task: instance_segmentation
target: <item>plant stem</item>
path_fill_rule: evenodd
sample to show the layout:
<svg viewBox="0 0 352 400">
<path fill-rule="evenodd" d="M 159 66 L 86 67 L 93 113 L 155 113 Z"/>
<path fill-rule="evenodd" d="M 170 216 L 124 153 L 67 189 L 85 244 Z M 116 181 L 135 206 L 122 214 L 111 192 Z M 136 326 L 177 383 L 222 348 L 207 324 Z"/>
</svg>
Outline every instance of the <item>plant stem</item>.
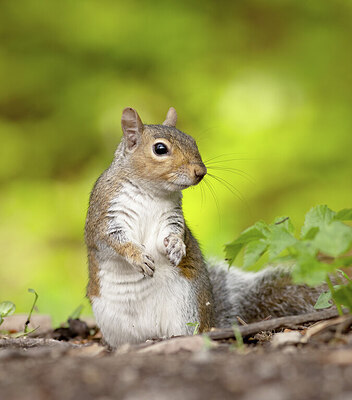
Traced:
<svg viewBox="0 0 352 400">
<path fill-rule="evenodd" d="M 236 347 L 239 349 L 243 349 L 244 347 L 243 338 L 238 325 L 236 324 L 238 323 L 234 323 L 232 327 L 233 329 L 234 334 L 236 339 Z"/>
<path fill-rule="evenodd" d="M 24 333 L 28 333 L 28 325 L 29 325 L 32 314 L 33 311 L 38 298 L 38 295 L 34 289 L 28 289 L 28 292 L 33 293 L 34 293 L 35 297 L 34 301 L 33 303 L 24 328 Z"/>
<path fill-rule="evenodd" d="M 336 306 L 338 312 L 340 316 L 344 316 L 341 305 L 335 300 L 334 295 L 335 290 L 329 276 L 327 276 L 327 283 L 330 291 L 332 295 L 332 298 Z"/>
</svg>

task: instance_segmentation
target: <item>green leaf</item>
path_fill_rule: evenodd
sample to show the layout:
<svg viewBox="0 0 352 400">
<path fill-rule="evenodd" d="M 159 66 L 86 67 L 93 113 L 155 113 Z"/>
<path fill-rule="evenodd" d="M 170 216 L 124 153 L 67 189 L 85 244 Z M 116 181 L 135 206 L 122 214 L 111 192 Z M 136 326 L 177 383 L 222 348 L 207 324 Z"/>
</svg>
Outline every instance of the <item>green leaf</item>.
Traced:
<svg viewBox="0 0 352 400">
<path fill-rule="evenodd" d="M 269 228 L 267 224 L 262 221 L 257 222 L 257 223 L 243 231 L 239 236 L 234 242 L 231 243 L 236 244 L 245 244 L 255 240 L 258 240 L 266 237 L 269 233 Z"/>
<path fill-rule="evenodd" d="M 69 319 L 78 319 L 80 316 L 84 308 L 84 304 L 83 306 L 82 304 L 78 306 L 72 313 L 68 318 Z"/>
<path fill-rule="evenodd" d="M 305 221 L 301 231 L 301 237 L 305 236 L 311 228 L 321 228 L 331 223 L 335 217 L 336 213 L 330 209 L 325 205 L 320 205 L 315 207 L 314 207 L 307 213 L 305 217 Z"/>
<path fill-rule="evenodd" d="M 194 327 L 193 335 L 197 335 L 199 332 L 199 326 L 200 326 L 199 322 L 194 322 L 196 323 L 186 323 L 187 326 L 191 326 Z"/>
<path fill-rule="evenodd" d="M 295 244 L 290 248 L 291 252 L 296 259 L 299 255 L 303 255 L 308 254 L 313 257 L 316 258 L 318 251 L 312 244 L 310 241 L 297 240 Z"/>
<path fill-rule="evenodd" d="M 335 302 L 348 308 L 351 313 L 352 311 L 352 283 L 349 283 L 349 284 L 341 286 L 336 290 L 334 291 L 333 295 L 332 295 Z"/>
<path fill-rule="evenodd" d="M 273 226 L 274 225 L 280 225 L 280 226 L 285 228 L 289 233 L 293 234 L 294 232 L 294 227 L 292 223 L 290 218 L 286 216 L 282 217 L 279 217 L 275 218 Z"/>
<path fill-rule="evenodd" d="M 276 225 L 276 224 L 271 227 L 271 232 L 269 238 L 269 247 L 268 251 L 269 255 L 269 261 L 271 261 L 277 257 L 280 253 L 297 242 L 296 238 L 289 232 L 284 224 Z"/>
<path fill-rule="evenodd" d="M 325 292 L 321 293 L 314 306 L 315 309 L 323 309 L 328 308 L 332 306 L 332 301 L 331 303 L 332 297 L 332 295 L 330 291 Z"/>
<path fill-rule="evenodd" d="M 297 257 L 297 261 L 293 269 L 292 275 L 295 283 L 305 283 L 309 285 L 314 286 L 318 285 L 325 281 L 328 273 L 334 269 L 331 265 L 323 263 L 318 261 L 315 256 L 307 251 L 308 252 L 301 252 Z"/>
<path fill-rule="evenodd" d="M 267 237 L 270 232 L 270 229 L 267 223 L 261 220 L 257 222 L 252 226 L 254 227 L 265 237 Z"/>
<path fill-rule="evenodd" d="M 15 312 L 16 308 L 15 304 L 9 301 L 4 301 L 0 303 L 0 315 L 2 318 L 13 314 Z"/>
<path fill-rule="evenodd" d="M 332 264 L 335 268 L 342 267 L 348 267 L 352 266 L 352 256 L 350 256 L 346 257 L 336 258 L 332 263 Z"/>
<path fill-rule="evenodd" d="M 231 266 L 235 260 L 238 254 L 241 250 L 244 245 L 245 244 L 234 244 L 233 243 L 225 245 L 225 257 L 229 264 Z"/>
<path fill-rule="evenodd" d="M 313 240 L 318 232 L 319 232 L 319 228 L 317 227 L 311 227 L 302 238 L 304 240 Z"/>
<path fill-rule="evenodd" d="M 230 266 L 234 262 L 238 254 L 244 246 L 244 245 L 253 241 L 256 241 L 264 238 L 270 233 L 268 225 L 264 221 L 260 221 L 243 231 L 239 236 L 239 237 L 229 244 L 225 245 L 225 254 Z"/>
<path fill-rule="evenodd" d="M 339 211 L 335 216 L 335 220 L 345 221 L 350 220 L 352 220 L 352 208 L 348 209 L 344 209 Z"/>
<path fill-rule="evenodd" d="M 318 233 L 314 239 L 313 243 L 315 247 L 323 253 L 331 256 L 336 257 L 341 255 L 345 253 L 352 245 L 352 228 L 339 221 L 334 221 L 328 225 L 323 227 Z"/>
<path fill-rule="evenodd" d="M 267 242 L 265 240 L 261 239 L 260 240 L 249 242 L 245 249 L 244 258 L 244 262 L 243 267 L 247 268 L 255 264 L 261 256 L 266 250 L 268 246 Z"/>
<path fill-rule="evenodd" d="M 296 262 L 296 256 L 292 254 L 288 254 L 286 255 L 280 256 L 275 258 L 275 259 L 270 262 L 271 264 L 280 265 L 291 265 Z"/>
<path fill-rule="evenodd" d="M 351 278 L 342 270 L 338 269 L 336 270 L 348 281 L 352 283 L 352 282 Z"/>
</svg>

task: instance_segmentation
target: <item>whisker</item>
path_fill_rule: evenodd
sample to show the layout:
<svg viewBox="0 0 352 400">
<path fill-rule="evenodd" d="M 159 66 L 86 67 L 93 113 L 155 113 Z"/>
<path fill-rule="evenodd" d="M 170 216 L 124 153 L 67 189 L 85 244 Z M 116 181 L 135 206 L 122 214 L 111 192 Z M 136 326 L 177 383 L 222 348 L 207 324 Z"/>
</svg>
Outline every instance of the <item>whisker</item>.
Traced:
<svg viewBox="0 0 352 400">
<path fill-rule="evenodd" d="M 227 181 L 223 178 L 208 173 L 208 177 L 209 176 L 216 180 L 229 190 L 232 194 L 236 196 L 239 200 L 244 201 L 244 199 L 240 191 L 233 185 Z"/>
<path fill-rule="evenodd" d="M 243 155 L 243 153 L 226 153 L 219 155 L 206 160 L 205 163 L 206 163 L 213 160 L 217 159 L 221 157 L 228 157 L 234 155 Z M 234 159 L 230 159 L 233 160 L 237 160 L 236 158 L 232 158 Z"/>
<path fill-rule="evenodd" d="M 218 164 L 222 164 L 234 162 L 239 161 L 252 161 L 257 159 L 251 158 L 227 158 L 229 159 L 219 160 L 205 162 L 206 164 L 211 165 Z"/>
<path fill-rule="evenodd" d="M 216 196 L 216 193 L 213 186 L 212 185 L 206 178 L 203 178 L 204 183 L 205 183 L 209 190 L 213 198 L 217 209 L 219 221 L 219 225 L 220 223 L 220 211 L 219 204 L 218 200 Z"/>
<path fill-rule="evenodd" d="M 242 177 L 252 183 L 254 183 L 254 181 L 252 177 L 249 174 L 242 170 L 235 168 L 230 167 L 214 166 L 207 166 L 208 169 L 230 172 Z"/>
<path fill-rule="evenodd" d="M 198 185 L 200 189 L 201 195 L 201 207 L 203 207 L 204 203 L 204 192 L 203 181 L 201 181 L 199 185 Z"/>
</svg>

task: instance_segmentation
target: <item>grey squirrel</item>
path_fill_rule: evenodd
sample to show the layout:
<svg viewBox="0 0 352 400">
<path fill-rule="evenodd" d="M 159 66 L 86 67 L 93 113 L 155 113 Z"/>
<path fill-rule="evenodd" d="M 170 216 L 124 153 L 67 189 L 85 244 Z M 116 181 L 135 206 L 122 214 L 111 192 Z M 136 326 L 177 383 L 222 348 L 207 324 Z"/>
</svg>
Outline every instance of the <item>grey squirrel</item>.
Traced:
<svg viewBox="0 0 352 400">
<path fill-rule="evenodd" d="M 282 316 L 312 311 L 318 292 L 303 285 L 292 285 L 289 271 L 283 268 L 268 268 L 257 273 L 244 272 L 237 268 L 229 269 L 225 261 L 210 265 L 204 261 L 199 245 L 185 222 L 182 209 L 182 190 L 199 183 L 207 172 L 194 139 L 176 128 L 177 115 L 174 108 L 170 108 L 163 125 L 144 125 L 136 111 L 131 108 L 124 108 L 121 121 L 123 136 L 110 166 L 98 179 L 91 193 L 85 229 L 85 236 L 88 254 L 89 280 L 87 291 L 97 323 L 106 342 L 113 348 L 125 343 L 138 343 L 150 338 L 191 334 L 194 328 L 191 324 L 199 324 L 199 332 L 207 332 L 213 327 L 227 327 L 232 325 L 238 316 L 249 322 L 270 316 Z"/>
</svg>

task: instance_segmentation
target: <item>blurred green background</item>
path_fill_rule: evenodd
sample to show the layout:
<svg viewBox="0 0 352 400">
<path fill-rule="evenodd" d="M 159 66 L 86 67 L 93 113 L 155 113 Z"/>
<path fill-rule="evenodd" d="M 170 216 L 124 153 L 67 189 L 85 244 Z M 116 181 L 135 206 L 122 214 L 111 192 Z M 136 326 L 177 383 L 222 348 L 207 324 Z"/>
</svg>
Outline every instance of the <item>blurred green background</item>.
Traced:
<svg viewBox="0 0 352 400">
<path fill-rule="evenodd" d="M 96 178 L 109 164 L 121 136 L 120 124 L 121 110 L 128 105 L 136 108 L 145 123 L 162 123 L 169 106 L 174 106 L 179 114 L 178 128 L 196 137 L 204 160 L 215 157 L 213 166 L 226 168 L 209 170 L 229 183 L 231 191 L 210 177 L 218 202 L 217 206 L 207 185 L 203 183 L 203 197 L 199 186 L 184 192 L 185 216 L 207 256 L 223 257 L 223 245 L 231 240 L 243 229 L 260 218 L 270 222 L 276 215 L 290 215 L 296 225 L 301 223 L 305 212 L 313 205 L 327 203 L 333 210 L 352 206 L 352 3 L 348 1 L 251 0 L 247 1 L 121 1 L 105 0 L 47 1 L 21 0 L 0 2 L 0 134 L 1 146 L 0 169 L 1 190 L 0 205 L 0 300 L 13 300 L 19 312 L 28 312 L 32 299 L 26 288 L 33 287 L 39 294 L 38 311 L 51 314 L 56 324 L 65 319 L 84 299 L 87 276 L 83 229 L 89 194 Z"/>
</svg>

